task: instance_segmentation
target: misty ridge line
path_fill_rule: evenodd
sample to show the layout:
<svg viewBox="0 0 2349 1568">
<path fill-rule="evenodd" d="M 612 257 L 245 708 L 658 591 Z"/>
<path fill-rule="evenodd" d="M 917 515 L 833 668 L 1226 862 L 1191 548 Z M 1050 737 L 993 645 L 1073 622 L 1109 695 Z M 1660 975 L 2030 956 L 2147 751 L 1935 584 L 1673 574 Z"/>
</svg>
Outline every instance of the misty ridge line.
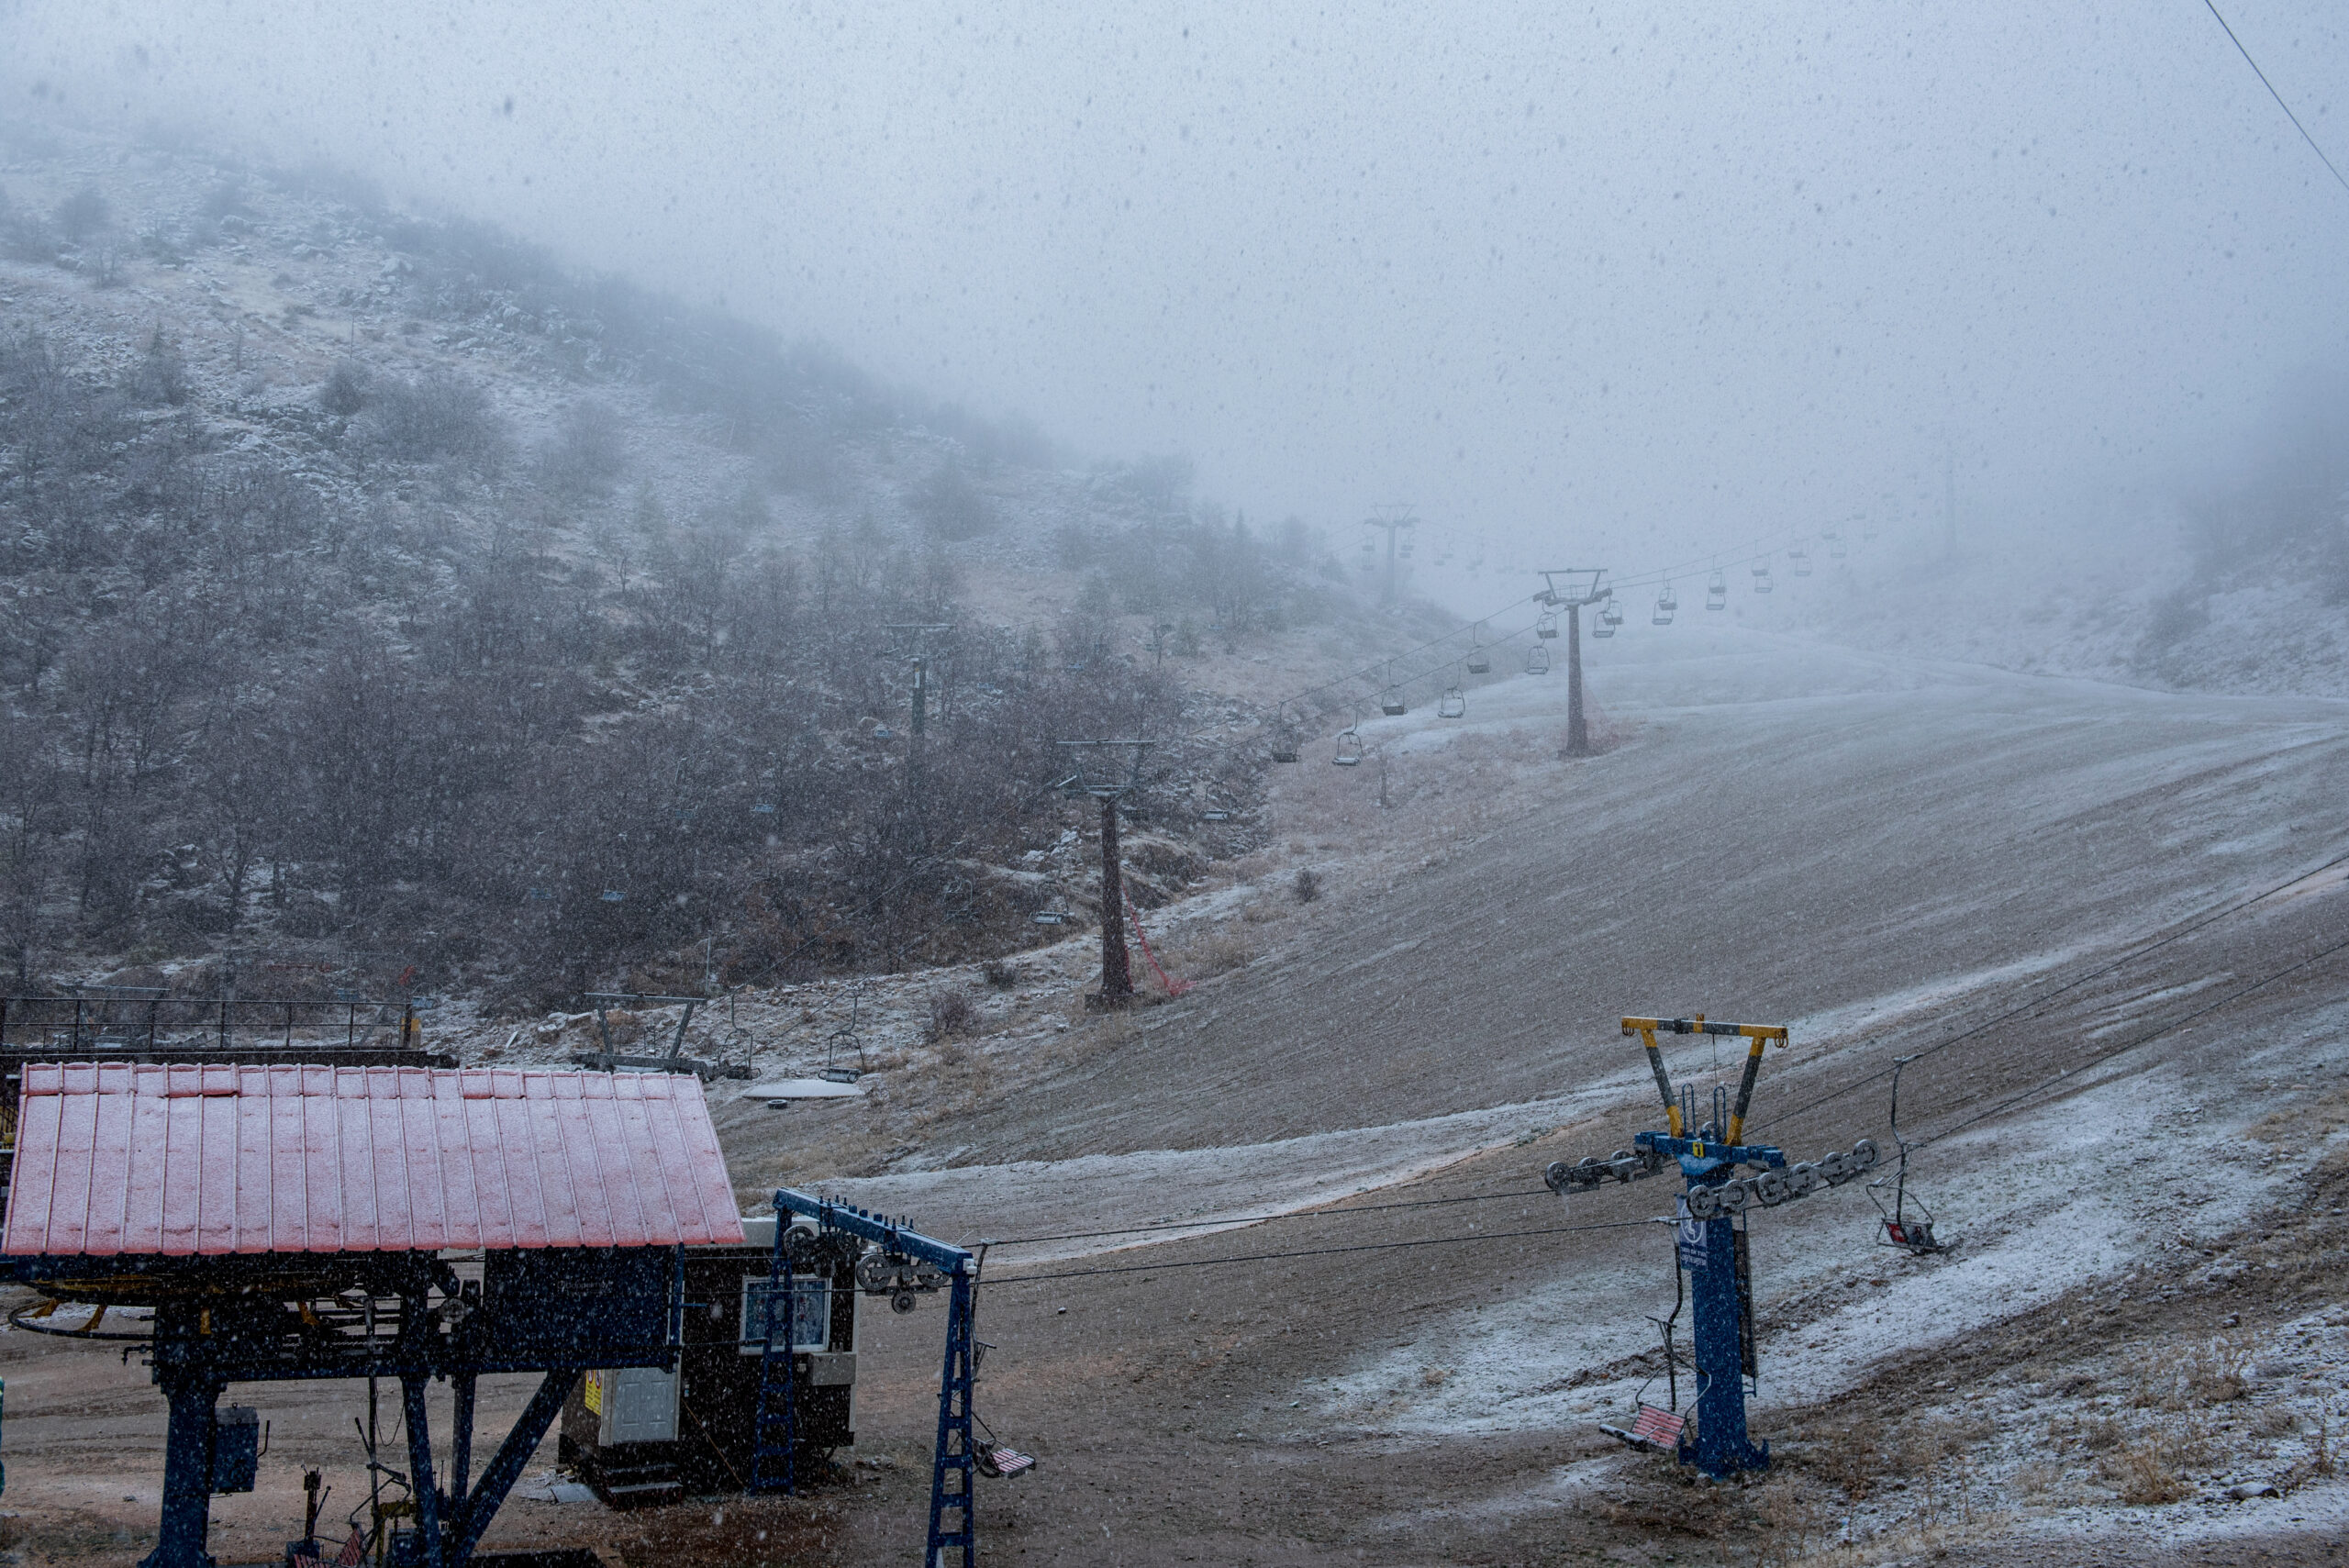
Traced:
<svg viewBox="0 0 2349 1568">
<path fill-rule="evenodd" d="M 257 940 L 403 955 L 437 984 L 459 975 L 530 1006 L 605 980 L 655 984 L 681 947 L 729 974 L 930 962 L 1030 943 L 1032 908 L 1063 899 L 1046 880 L 1008 869 L 1061 832 L 1034 797 L 1066 734 L 1176 731 L 1202 698 L 1127 649 L 1120 607 L 1164 612 L 1174 654 L 1345 611 L 1310 532 L 1294 523 L 1263 535 L 1190 495 L 1179 459 L 1046 474 L 896 417 L 821 363 L 670 343 L 625 289 L 543 277 L 544 259 L 474 227 L 415 225 L 320 196 L 314 173 L 214 182 L 139 221 L 135 267 L 208 276 L 258 250 L 306 260 L 321 277 L 307 292 L 348 316 L 350 342 L 306 339 L 317 312 L 297 298 L 266 331 L 224 312 L 143 328 L 132 358 L 70 310 L 0 343 L 0 448 L 8 453 L 0 566 L 20 590 L 0 611 L 0 673 L 14 773 L 0 921 L 19 986 L 78 955 L 126 954 L 117 981 L 210 984 L 208 952 Z M 8 255 L 93 284 L 101 303 L 123 287 L 107 198 L 85 185 L 44 214 L 12 201 L 0 217 Z M 964 602 L 963 562 L 1014 524 L 1078 589 L 1044 621 L 1008 625 Z M 744 481 L 670 504 L 656 459 L 677 424 L 711 432 Z M 1245 803 L 1255 764 L 1223 749 L 1172 744 L 1154 760 L 1162 785 Z M 907 626 L 927 626 L 928 735 L 907 750 Z M 433 367 L 462 340 L 517 345 L 503 373 Z M 1136 895 L 1194 862 L 1187 850 L 1142 842 Z M 336 287 L 333 256 L 386 247 L 386 261 Z M 1061 499 L 1050 531 L 1017 514 L 1026 488 Z M 528 436 L 505 408 L 526 384 L 546 414 Z M 812 539 L 779 540 L 778 504 L 816 520 Z"/>
</svg>

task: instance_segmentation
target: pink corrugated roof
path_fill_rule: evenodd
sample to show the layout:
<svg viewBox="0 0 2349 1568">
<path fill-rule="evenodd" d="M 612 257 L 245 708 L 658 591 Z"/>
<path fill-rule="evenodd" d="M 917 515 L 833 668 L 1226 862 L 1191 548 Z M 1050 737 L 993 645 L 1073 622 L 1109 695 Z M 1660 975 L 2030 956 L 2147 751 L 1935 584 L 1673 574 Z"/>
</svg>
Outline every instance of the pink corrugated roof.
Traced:
<svg viewBox="0 0 2349 1568">
<path fill-rule="evenodd" d="M 0 1251 L 11 1255 L 164 1255 L 739 1243 L 743 1237 L 728 1173 L 698 1081 L 686 1077 L 561 1071 L 100 1063 L 25 1067 L 11 1186 Z"/>
</svg>

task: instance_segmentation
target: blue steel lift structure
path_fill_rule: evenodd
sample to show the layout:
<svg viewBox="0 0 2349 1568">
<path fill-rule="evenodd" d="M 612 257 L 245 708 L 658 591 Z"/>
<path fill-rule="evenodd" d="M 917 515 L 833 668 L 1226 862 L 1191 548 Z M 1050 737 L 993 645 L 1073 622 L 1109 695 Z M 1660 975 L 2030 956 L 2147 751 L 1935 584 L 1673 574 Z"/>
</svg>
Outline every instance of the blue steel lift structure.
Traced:
<svg viewBox="0 0 2349 1568">
<path fill-rule="evenodd" d="M 402 1392 L 417 1529 L 394 1536 L 392 1560 L 406 1568 L 463 1568 L 584 1369 L 674 1365 L 683 1296 L 683 1248 L 663 1246 L 488 1251 L 481 1281 L 460 1279 L 450 1263 L 429 1251 L 169 1258 L 20 1256 L 6 1260 L 6 1277 L 72 1299 L 142 1298 L 154 1304 L 151 1373 L 170 1402 L 159 1540 L 139 1568 L 214 1568 L 206 1549 L 209 1496 L 217 1490 L 250 1490 L 250 1450 L 239 1466 L 215 1408 L 227 1384 L 351 1377 L 395 1378 Z M 484 1373 L 543 1373 L 543 1381 L 475 1483 L 470 1476 L 475 1385 Z M 456 1398 L 446 1485 L 437 1483 L 425 1395 L 434 1378 L 450 1382 Z"/>
<path fill-rule="evenodd" d="M 792 1350 L 789 1341 L 795 1277 L 789 1252 L 790 1215 L 814 1219 L 817 1234 L 845 1234 L 877 1246 L 857 1267 L 859 1285 L 870 1294 L 887 1295 L 897 1312 L 912 1311 L 916 1295 L 944 1286 L 949 1292 L 947 1333 L 941 1385 L 925 1568 L 943 1568 L 957 1553 L 963 1568 L 975 1568 L 976 1531 L 972 1491 L 974 1468 L 972 1398 L 975 1347 L 974 1331 L 976 1262 L 972 1252 L 922 1235 L 899 1223 L 858 1208 L 784 1187 L 774 1194 L 777 1225 L 763 1320 L 763 1340 L 753 1465 L 753 1490 L 791 1492 L 795 1485 Z M 778 1316 L 785 1342 L 777 1353 Z"/>
<path fill-rule="evenodd" d="M 1562 1195 L 1611 1180 L 1627 1183 L 1676 1169 L 1687 1184 L 1680 1204 L 1677 1268 L 1687 1274 L 1694 1307 L 1693 1339 L 1698 1385 L 1696 1438 L 1690 1440 L 1677 1413 L 1645 1408 L 1631 1430 L 1601 1429 L 1642 1446 L 1661 1447 L 1670 1440 L 1679 1460 L 1717 1479 L 1770 1464 L 1768 1444 L 1751 1441 L 1746 1426 L 1745 1379 L 1757 1373 L 1751 1280 L 1740 1217 L 1753 1203 L 1770 1207 L 1856 1178 L 1878 1162 L 1875 1143 L 1861 1138 L 1850 1151 L 1791 1165 L 1777 1147 L 1742 1142 L 1743 1127 L 1765 1047 L 1788 1042 L 1785 1027 L 1714 1022 L 1699 1015 L 1687 1018 L 1623 1018 L 1621 1033 L 1642 1038 L 1666 1115 L 1667 1130 L 1638 1132 L 1633 1150 L 1548 1166 L 1544 1182 Z M 1693 1087 L 1675 1093 L 1658 1046 L 1658 1033 L 1742 1038 L 1750 1045 L 1733 1106 L 1723 1087 L 1715 1087 L 1710 1120 L 1699 1127 Z M 1740 1177 L 1741 1164 L 1755 1173 Z"/>
<path fill-rule="evenodd" d="M 1632 1141 L 1654 1162 L 1674 1158 L 1690 1190 L 1719 1188 L 1731 1180 L 1739 1164 L 1772 1171 L 1786 1167 L 1786 1156 L 1776 1146 L 1742 1144 L 1742 1133 L 1765 1049 L 1773 1040 L 1783 1049 L 1788 1038 L 1785 1027 L 1712 1022 L 1699 1015 L 1692 1018 L 1624 1018 L 1622 1033 L 1642 1037 L 1665 1108 L 1668 1131 L 1641 1131 Z M 1697 1439 L 1680 1438 L 1676 1457 L 1713 1478 L 1769 1466 L 1768 1445 L 1749 1440 L 1745 1408 L 1745 1377 L 1755 1371 L 1750 1277 L 1735 1218 L 1716 1211 L 1712 1217 L 1683 1220 L 1678 1263 L 1689 1275 L 1693 1310 L 1694 1357 L 1698 1381 Z M 1707 1128 L 1689 1127 L 1690 1111 L 1674 1093 L 1656 1039 L 1658 1031 L 1743 1038 L 1751 1043 L 1733 1109 Z"/>
</svg>

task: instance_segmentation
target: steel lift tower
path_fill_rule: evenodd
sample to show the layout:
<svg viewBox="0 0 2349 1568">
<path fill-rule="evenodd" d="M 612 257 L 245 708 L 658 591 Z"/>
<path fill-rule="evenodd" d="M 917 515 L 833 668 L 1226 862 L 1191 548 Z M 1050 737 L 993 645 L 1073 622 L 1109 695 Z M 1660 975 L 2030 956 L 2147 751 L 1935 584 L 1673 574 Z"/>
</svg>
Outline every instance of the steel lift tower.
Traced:
<svg viewBox="0 0 2349 1568">
<path fill-rule="evenodd" d="M 1579 608 L 1599 604 L 1611 597 L 1612 590 L 1603 585 L 1604 569 L 1557 569 L 1541 571 L 1546 584 L 1540 599 L 1552 607 L 1563 606 L 1567 609 L 1568 672 L 1569 677 L 1567 755 L 1575 757 L 1590 755 L 1583 688 Z"/>
<path fill-rule="evenodd" d="M 1102 975 L 1100 990 L 1086 999 L 1097 1010 L 1125 1006 L 1130 1000 L 1132 986 L 1130 955 L 1122 934 L 1125 917 L 1118 819 L 1119 801 L 1140 788 L 1140 772 L 1145 753 L 1154 742 L 1136 740 L 1061 740 L 1076 770 L 1060 782 L 1062 792 L 1071 797 L 1091 797 L 1099 803 L 1101 840 L 1100 895 Z M 1116 762 L 1120 751 L 1130 753 L 1122 769 Z"/>
<path fill-rule="evenodd" d="M 1408 503 L 1375 507 L 1378 515 L 1364 520 L 1364 528 L 1385 532 L 1385 567 L 1381 600 L 1381 607 L 1391 607 L 1397 601 L 1397 556 L 1398 538 L 1404 531 L 1415 529 L 1417 519 L 1410 515 L 1413 509 Z"/>
<path fill-rule="evenodd" d="M 1743 1229 L 1737 1222 L 1751 1206 L 1773 1207 L 1856 1178 L 1877 1162 L 1876 1147 L 1863 1138 L 1851 1150 L 1790 1166 L 1776 1146 L 1742 1143 L 1743 1128 L 1765 1046 L 1788 1043 L 1786 1027 L 1711 1021 L 1701 1015 L 1681 1018 L 1625 1017 L 1620 1032 L 1642 1039 L 1665 1112 L 1667 1130 L 1639 1132 L 1632 1150 L 1547 1167 L 1544 1183 L 1559 1194 L 1677 1171 L 1687 1184 L 1679 1207 L 1677 1267 L 1686 1273 L 1694 1308 L 1694 1358 L 1698 1382 L 1693 1440 L 1679 1412 L 1643 1407 L 1631 1429 L 1603 1429 L 1630 1442 L 1672 1451 L 1680 1461 L 1716 1479 L 1769 1465 L 1769 1445 L 1752 1441 L 1746 1425 L 1745 1380 L 1757 1373 L 1752 1285 Z M 1733 1104 L 1724 1086 L 1714 1089 L 1709 1120 L 1698 1126 L 1695 1088 L 1674 1089 L 1658 1045 L 1658 1033 L 1742 1038 L 1750 1047 Z M 1756 1173 L 1739 1177 L 1740 1164 Z"/>
</svg>

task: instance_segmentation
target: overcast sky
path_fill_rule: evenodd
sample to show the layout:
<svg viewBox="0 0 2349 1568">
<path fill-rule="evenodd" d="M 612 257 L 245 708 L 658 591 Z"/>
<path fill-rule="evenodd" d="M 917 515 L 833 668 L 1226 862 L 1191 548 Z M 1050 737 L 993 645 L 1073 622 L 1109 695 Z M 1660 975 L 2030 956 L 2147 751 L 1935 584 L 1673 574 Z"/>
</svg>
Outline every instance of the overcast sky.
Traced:
<svg viewBox="0 0 2349 1568">
<path fill-rule="evenodd" d="M 2200 2 L 1731 5 L 1619 0 L 1598 6 L 1000 4 L 95 5 L 28 0 L 5 18 L 6 93 L 47 79 L 86 112 L 184 118 L 238 146 L 354 165 L 416 203 L 496 219 L 576 259 L 833 342 L 881 376 L 986 410 L 1019 408 L 1082 452 L 1188 451 L 1208 490 L 1255 511 L 1348 522 L 1378 502 L 1412 501 L 1430 520 L 1568 543 L 1765 534 L 1938 489 L 1944 444 L 1956 447 L 1976 505 L 2019 510 L 2108 484 L 2146 484 L 2241 431 L 2291 370 L 2345 358 L 2349 204 Z M 2222 0 L 2221 10 L 2335 161 L 2349 169 L 2349 50 L 2339 0 Z"/>
</svg>

